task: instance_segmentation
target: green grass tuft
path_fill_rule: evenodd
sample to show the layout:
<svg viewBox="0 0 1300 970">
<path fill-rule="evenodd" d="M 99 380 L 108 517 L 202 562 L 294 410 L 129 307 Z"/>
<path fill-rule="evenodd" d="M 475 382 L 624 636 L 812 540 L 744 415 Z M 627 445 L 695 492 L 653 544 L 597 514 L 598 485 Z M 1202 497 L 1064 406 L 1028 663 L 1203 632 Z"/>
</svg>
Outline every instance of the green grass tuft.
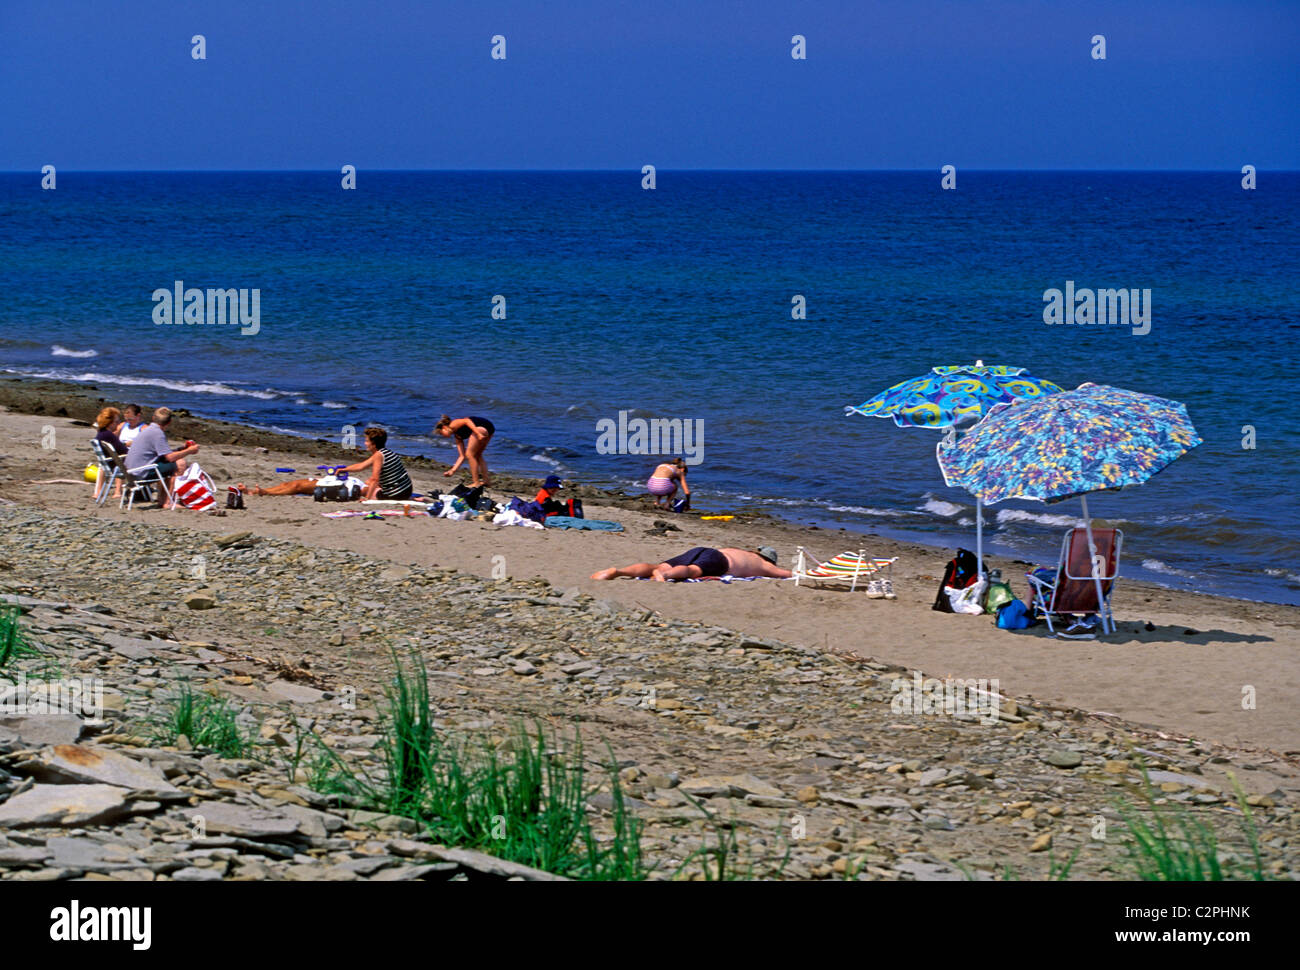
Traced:
<svg viewBox="0 0 1300 970">
<path fill-rule="evenodd" d="M 1117 807 L 1130 837 L 1129 857 L 1139 879 L 1146 881 L 1195 881 L 1266 880 L 1253 817 L 1239 786 L 1233 781 L 1243 815 L 1242 830 L 1252 854 L 1253 864 L 1244 871 L 1240 865 L 1219 860 L 1218 835 L 1209 824 L 1193 816 L 1186 806 L 1157 805 L 1156 796 L 1145 767 L 1139 766 L 1143 781 L 1141 792 L 1142 805 L 1137 808 L 1121 800 Z"/>
<path fill-rule="evenodd" d="M 242 758 L 253 744 L 237 722 L 238 711 L 232 707 L 226 699 L 204 694 L 196 695 L 188 681 L 182 681 L 169 707 L 164 714 L 152 723 L 151 742 L 163 745 L 173 745 L 184 735 L 195 748 L 211 750 L 227 758 Z"/>
</svg>

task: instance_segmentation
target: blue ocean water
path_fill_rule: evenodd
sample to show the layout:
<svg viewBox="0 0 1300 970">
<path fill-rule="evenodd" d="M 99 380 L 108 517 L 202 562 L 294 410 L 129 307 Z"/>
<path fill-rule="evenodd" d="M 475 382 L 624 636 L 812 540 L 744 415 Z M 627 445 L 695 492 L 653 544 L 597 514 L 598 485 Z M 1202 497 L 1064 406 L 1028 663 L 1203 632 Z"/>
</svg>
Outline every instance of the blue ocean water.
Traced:
<svg viewBox="0 0 1300 970">
<path fill-rule="evenodd" d="M 427 433 L 441 413 L 487 415 L 500 429 L 488 455 L 496 468 L 632 486 L 650 473 L 654 457 L 597 453 L 597 421 L 628 415 L 703 420 L 703 463 L 690 473 L 701 506 L 762 508 L 794 518 L 942 544 L 973 543 L 971 497 L 944 486 L 934 458 L 936 433 L 843 414 L 843 408 L 940 363 L 1015 364 L 1069 388 L 1090 380 L 1183 400 L 1205 443 L 1140 488 L 1093 497 L 1092 513 L 1126 529 L 1124 573 L 1184 588 L 1300 604 L 1300 436 L 1294 416 L 1300 307 L 1300 174 L 1262 172 L 1255 192 L 1228 173 L 960 172 L 957 191 L 940 191 L 938 173 L 659 172 L 656 190 L 642 190 L 640 173 L 359 173 L 357 191 L 342 191 L 337 173 L 60 173 L 56 191 L 41 191 L 36 173 L 0 174 L 0 370 L 96 383 L 124 399 L 162 400 L 207 415 L 322 436 L 374 420 L 389 426 L 403 449 L 452 457 L 450 446 Z M 154 324 L 152 291 L 185 286 L 260 288 L 261 331 Z M 1043 291 L 1074 285 L 1152 289 L 1151 333 L 1120 326 L 1046 326 Z M 987 510 L 986 541 L 995 552 L 1050 560 L 1079 505 L 1010 503 Z M 807 320 L 791 319 L 793 295 L 807 298 Z M 492 319 L 493 295 L 506 297 L 506 320 Z M 1255 427 L 1256 448 L 1242 448 L 1244 426 Z"/>
</svg>

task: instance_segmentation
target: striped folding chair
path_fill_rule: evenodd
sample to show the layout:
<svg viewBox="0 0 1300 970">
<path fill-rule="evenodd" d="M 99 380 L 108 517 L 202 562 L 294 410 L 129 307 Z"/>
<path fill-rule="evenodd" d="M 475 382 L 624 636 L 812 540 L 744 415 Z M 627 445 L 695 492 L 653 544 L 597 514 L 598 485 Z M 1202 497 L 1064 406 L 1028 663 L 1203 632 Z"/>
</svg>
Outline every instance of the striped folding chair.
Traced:
<svg viewBox="0 0 1300 970">
<path fill-rule="evenodd" d="M 850 591 L 854 591 L 860 578 L 868 580 L 867 597 L 897 599 L 892 582 L 892 567 L 897 558 L 870 558 L 864 550 L 842 553 L 824 562 L 819 560 L 801 545 L 797 550 L 796 560 L 792 571 L 796 586 L 803 580 L 819 585 L 824 582 L 848 583 Z M 874 578 L 882 572 L 884 578 Z"/>
</svg>

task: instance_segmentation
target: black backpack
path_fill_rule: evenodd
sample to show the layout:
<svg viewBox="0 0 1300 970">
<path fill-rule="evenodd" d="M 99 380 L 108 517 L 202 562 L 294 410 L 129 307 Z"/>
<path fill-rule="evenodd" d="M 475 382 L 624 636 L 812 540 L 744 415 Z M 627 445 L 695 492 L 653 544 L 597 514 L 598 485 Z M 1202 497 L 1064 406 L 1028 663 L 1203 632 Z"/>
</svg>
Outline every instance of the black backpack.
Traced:
<svg viewBox="0 0 1300 970">
<path fill-rule="evenodd" d="M 945 591 L 946 587 L 964 589 L 974 584 L 977 580 L 978 560 L 974 553 L 964 549 L 958 549 L 956 555 L 946 566 L 932 609 L 941 612 L 953 612 L 949 598 Z"/>
</svg>

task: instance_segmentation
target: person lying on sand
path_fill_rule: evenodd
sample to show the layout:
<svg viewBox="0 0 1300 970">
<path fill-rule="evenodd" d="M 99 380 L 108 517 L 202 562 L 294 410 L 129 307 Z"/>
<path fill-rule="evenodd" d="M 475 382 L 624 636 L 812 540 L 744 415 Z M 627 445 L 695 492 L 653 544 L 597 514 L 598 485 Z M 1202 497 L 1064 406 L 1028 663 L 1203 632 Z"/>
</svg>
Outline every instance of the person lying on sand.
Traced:
<svg viewBox="0 0 1300 970">
<path fill-rule="evenodd" d="M 362 500 L 381 499 L 398 501 L 409 499 L 413 491 L 413 485 L 400 456 L 386 447 L 387 431 L 377 427 L 370 427 L 365 430 L 366 445 L 371 455 L 360 462 L 338 470 L 349 473 L 370 470 L 370 476 L 363 487 Z M 279 484 L 268 488 L 239 484 L 235 486 L 247 494 L 261 496 L 312 495 L 320 479 L 309 478 Z"/>
<path fill-rule="evenodd" d="M 639 563 L 623 567 L 611 567 L 592 574 L 592 580 L 611 580 L 619 577 L 636 578 L 651 578 L 657 581 L 676 581 L 699 578 L 714 579 L 727 575 L 739 578 L 757 577 L 790 578 L 792 573 L 775 565 L 778 557 L 774 548 L 762 545 L 756 551 L 734 548 L 715 549 L 707 547 L 696 547 L 658 564 Z"/>
</svg>

